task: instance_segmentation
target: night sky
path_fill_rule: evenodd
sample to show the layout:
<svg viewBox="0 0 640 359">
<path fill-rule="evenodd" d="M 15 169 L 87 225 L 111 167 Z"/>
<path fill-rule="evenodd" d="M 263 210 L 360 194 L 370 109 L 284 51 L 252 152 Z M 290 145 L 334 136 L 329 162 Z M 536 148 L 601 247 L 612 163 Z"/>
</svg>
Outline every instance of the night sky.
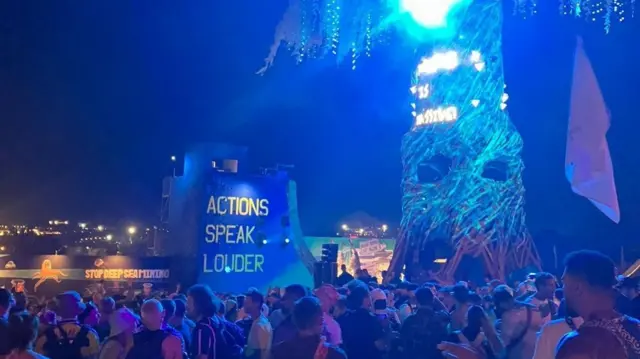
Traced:
<svg viewBox="0 0 640 359">
<path fill-rule="evenodd" d="M 390 224 L 400 222 L 400 138 L 410 125 L 407 90 L 413 54 L 404 47 L 381 49 L 370 59 L 361 59 L 355 72 L 338 66 L 330 59 L 316 60 L 296 66 L 284 50 L 279 53 L 275 67 L 263 77 L 254 75 L 271 45 L 274 30 L 287 1 L 146 0 L 55 1 L 4 1 L 0 7 L 0 222 L 33 222 L 55 218 L 78 220 L 156 220 L 159 213 L 161 178 L 171 172 L 170 155 L 180 156 L 192 142 L 222 141 L 249 146 L 251 167 L 279 162 L 297 166 L 291 175 L 297 180 L 303 227 L 311 235 L 332 232 L 343 217 L 362 210 Z M 523 136 L 528 223 L 537 241 L 561 237 L 586 246 L 630 242 L 638 235 L 634 221 L 640 216 L 638 121 L 637 103 L 640 99 L 640 51 L 637 19 L 614 25 L 611 35 L 605 35 L 601 25 L 557 17 L 555 6 L 532 20 L 505 17 L 504 46 L 506 80 L 510 90 L 509 113 Z M 573 46 L 577 33 L 582 34 L 613 117 L 609 137 L 622 213 L 622 224 L 614 226 L 587 201 L 573 194 L 564 178 L 564 155 Z"/>
</svg>

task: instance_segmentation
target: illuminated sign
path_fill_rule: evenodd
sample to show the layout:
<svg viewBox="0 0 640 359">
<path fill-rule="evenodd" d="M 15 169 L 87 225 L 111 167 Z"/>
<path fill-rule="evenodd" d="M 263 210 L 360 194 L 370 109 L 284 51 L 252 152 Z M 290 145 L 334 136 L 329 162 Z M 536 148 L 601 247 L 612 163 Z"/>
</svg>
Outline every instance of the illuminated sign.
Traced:
<svg viewBox="0 0 640 359">
<path fill-rule="evenodd" d="M 229 196 L 212 196 L 209 199 L 206 211 L 207 215 L 226 216 L 239 216 L 243 217 L 250 216 L 258 217 L 269 216 L 269 200 L 262 198 L 241 197 Z M 203 260 L 203 269 L 205 273 L 210 272 L 263 272 L 264 255 L 258 254 L 216 254 L 212 257 L 204 253 Z M 230 224 L 216 223 L 218 224 L 206 224 L 205 229 L 205 242 L 212 244 L 256 244 L 254 237 L 256 230 L 256 225 Z"/>
<path fill-rule="evenodd" d="M 449 106 L 451 107 L 432 109 L 428 109 L 421 113 L 416 115 L 415 120 L 415 127 L 419 127 L 432 124 L 444 123 L 448 123 L 455 122 L 458 118 L 458 109 L 453 106 Z"/>
<path fill-rule="evenodd" d="M 299 258 L 289 230 L 288 218 L 289 214 L 287 190 L 288 179 L 284 176 L 244 176 L 236 174 L 215 172 L 206 187 L 202 205 L 202 219 L 198 241 L 199 273 L 198 282 L 211 285 L 223 292 L 245 292 L 249 285 L 266 290 L 269 286 L 284 285 L 305 281 L 302 271 L 304 267 Z"/>
<path fill-rule="evenodd" d="M 170 276 L 170 271 L 167 269 L 90 269 L 85 271 L 85 279 L 96 280 L 118 280 L 139 279 L 143 279 L 147 280 L 152 279 L 168 279 Z"/>
<path fill-rule="evenodd" d="M 34 286 L 34 291 L 37 291 L 38 287 L 46 281 L 51 279 L 59 283 L 62 281 L 59 277 L 65 277 L 68 275 L 60 270 L 56 270 L 52 269 L 52 264 L 50 260 L 46 259 L 41 263 L 41 269 L 33 275 L 33 279 L 39 279 Z"/>
</svg>

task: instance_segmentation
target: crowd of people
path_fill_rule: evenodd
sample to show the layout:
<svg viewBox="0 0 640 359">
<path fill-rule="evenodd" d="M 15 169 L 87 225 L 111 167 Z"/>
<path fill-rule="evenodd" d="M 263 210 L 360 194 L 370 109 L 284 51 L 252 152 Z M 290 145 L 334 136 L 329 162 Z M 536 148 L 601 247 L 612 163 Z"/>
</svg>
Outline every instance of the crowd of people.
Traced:
<svg viewBox="0 0 640 359">
<path fill-rule="evenodd" d="M 22 302 L 10 290 L 0 289 L 0 358 L 17 359 L 45 358 L 56 359 L 240 359 L 428 359 L 447 358 L 470 359 L 640 359 L 640 323 L 636 318 L 640 313 L 640 301 L 637 278 L 616 278 L 616 269 L 611 259 L 597 252 L 579 251 L 567 256 L 561 283 L 550 273 L 532 273 L 519 284 L 510 286 L 493 279 L 481 285 L 463 282 L 447 287 L 434 282 L 419 284 L 404 282 L 381 284 L 365 272 L 358 272 L 355 279 L 343 269 L 335 285 L 325 284 L 312 290 L 298 284 L 262 293 L 253 287 L 241 295 L 219 294 L 206 285 L 195 285 L 184 293 L 144 296 L 133 300 L 107 297 L 84 299 L 76 292 L 61 293 L 42 308 L 34 308 Z"/>
</svg>

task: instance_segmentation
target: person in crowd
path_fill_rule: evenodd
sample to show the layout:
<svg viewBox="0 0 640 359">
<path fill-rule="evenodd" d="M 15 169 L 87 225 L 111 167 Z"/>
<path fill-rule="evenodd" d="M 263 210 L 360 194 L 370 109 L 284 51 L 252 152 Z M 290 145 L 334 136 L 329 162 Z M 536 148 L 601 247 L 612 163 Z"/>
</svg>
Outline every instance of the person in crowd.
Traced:
<svg viewBox="0 0 640 359">
<path fill-rule="evenodd" d="M 543 272 L 536 274 L 534 279 L 534 283 L 536 290 L 533 294 L 523 300 L 523 302 L 530 305 L 535 309 L 534 322 L 539 326 L 538 330 L 555 316 L 557 309 L 553 301 L 557 285 L 555 277 L 549 273 Z"/>
<path fill-rule="evenodd" d="M 497 310 L 500 315 L 499 320 L 495 327 L 499 329 L 502 346 L 501 350 L 496 352 L 508 359 L 528 359 L 532 358 L 535 350 L 535 344 L 538 330 L 547 322 L 542 322 L 540 315 L 535 316 L 535 308 L 531 305 L 517 301 L 513 297 L 513 292 L 508 288 L 500 286 L 494 292 L 494 299 L 497 303 Z"/>
<path fill-rule="evenodd" d="M 624 277 L 619 283 L 618 285 L 620 296 L 617 303 L 617 308 L 621 313 L 635 318 L 640 319 L 640 293 L 638 289 L 639 283 L 639 277 Z"/>
<path fill-rule="evenodd" d="M 416 312 L 408 317 L 403 323 L 400 332 L 401 349 L 403 354 L 403 358 L 412 359 L 422 359 L 437 358 L 441 357 L 440 351 L 437 347 L 442 341 L 446 340 L 448 333 L 447 328 L 450 320 L 449 314 L 443 311 L 435 311 L 433 306 L 434 302 L 434 295 L 432 290 L 426 287 L 422 287 L 415 291 L 415 296 L 418 306 Z"/>
<path fill-rule="evenodd" d="M 436 294 L 438 299 L 444 306 L 444 310 L 449 313 L 455 308 L 455 300 L 453 296 L 453 290 L 454 286 L 444 286 L 439 288 Z"/>
<path fill-rule="evenodd" d="M 80 295 L 72 290 L 58 295 L 56 298 L 56 314 L 60 318 L 57 322 L 55 327 L 49 328 L 36 342 L 35 351 L 43 355 L 52 359 L 70 359 L 93 358 L 98 355 L 100 349 L 99 338 L 96 332 L 87 325 L 82 325 L 77 318 L 85 310 L 85 306 Z"/>
<path fill-rule="evenodd" d="M 133 335 L 139 320 L 129 309 L 121 308 L 111 313 L 109 317 L 109 324 L 110 332 L 104 342 L 100 351 L 99 359 L 126 359 L 129 351 L 133 347 L 134 339 Z"/>
<path fill-rule="evenodd" d="M 374 280 L 373 279 L 366 268 L 362 269 L 361 270 L 357 276 L 357 279 L 365 283 L 369 283 Z"/>
<path fill-rule="evenodd" d="M 57 325 L 57 320 L 55 312 L 51 311 L 52 310 L 44 309 L 38 316 L 39 320 L 39 324 L 38 337 L 44 334 L 48 329 Z"/>
<path fill-rule="evenodd" d="M 398 316 L 396 312 L 388 310 L 387 297 L 385 293 L 382 289 L 376 288 L 371 291 L 370 293 L 373 309 L 374 314 L 380 319 L 383 325 L 383 329 L 387 328 L 392 331 L 398 331 L 400 326 L 400 321 Z"/>
<path fill-rule="evenodd" d="M 238 303 L 239 309 L 237 313 L 237 321 L 240 321 L 245 319 L 250 316 L 249 315 L 246 311 L 244 305 L 244 296 L 239 296 L 238 299 Z M 266 317 L 269 318 L 271 313 L 268 306 L 265 301 L 261 309 L 261 313 Z M 258 291 L 258 289 L 254 287 L 250 287 L 247 292 L 253 292 Z M 242 299 L 242 301 L 239 300 Z M 248 318 L 251 319 L 253 318 Z"/>
<path fill-rule="evenodd" d="M 514 293 L 512 289 L 506 285 L 499 285 L 494 289 L 492 293 L 493 309 L 494 314 L 492 315 L 496 318 L 495 325 L 494 325 L 498 331 L 501 331 L 503 315 L 512 309 L 515 305 Z"/>
<path fill-rule="evenodd" d="M 191 348 L 191 336 L 192 332 L 195 327 L 195 323 L 193 321 L 186 317 L 186 301 L 176 295 L 174 300 L 175 308 L 175 312 L 173 316 L 169 319 L 168 323 L 180 333 L 185 343 L 186 348 Z"/>
<path fill-rule="evenodd" d="M 174 316 L 176 309 L 175 301 L 171 299 L 166 298 L 159 300 L 162 306 L 164 311 L 163 322 L 162 328 L 169 332 L 173 335 L 179 337 L 181 341 L 182 351 L 185 352 L 186 348 L 186 344 L 185 340 L 182 336 L 181 332 L 169 324 L 169 320 Z"/>
<path fill-rule="evenodd" d="M 264 298 L 262 294 L 257 291 L 251 291 L 246 294 L 244 307 L 247 313 L 253 320 L 247 339 L 246 354 L 246 358 L 257 359 L 269 359 L 270 355 L 272 342 L 277 343 L 274 339 L 274 335 L 271 324 L 261 310 L 264 303 Z"/>
<path fill-rule="evenodd" d="M 339 295 L 339 296 L 333 308 L 333 312 L 332 314 L 336 321 L 339 321 L 339 318 L 346 313 L 348 309 L 347 306 L 347 296 L 345 295 Z"/>
<path fill-rule="evenodd" d="M 236 323 L 229 321 L 225 318 L 226 307 L 225 302 L 220 301 L 216 304 L 218 305 L 218 310 L 216 316 L 218 320 L 224 327 L 224 329 L 233 340 L 235 345 L 237 345 L 242 349 L 246 344 L 246 338 L 243 329 L 239 327 Z"/>
<path fill-rule="evenodd" d="M 474 305 L 469 307 L 467 315 L 466 326 L 461 330 L 452 332 L 449 336 L 449 341 L 458 343 L 469 344 L 475 347 L 480 347 L 485 340 L 484 333 L 482 333 L 482 320 L 485 316 L 484 310 L 479 306 Z"/>
<path fill-rule="evenodd" d="M 104 297 L 99 303 L 100 320 L 98 324 L 94 328 L 98 334 L 101 341 L 104 341 L 110 334 L 110 317 L 115 311 L 116 304 L 115 300 L 111 297 Z"/>
<path fill-rule="evenodd" d="M 15 299 L 12 293 L 8 290 L 4 288 L 0 288 L 0 319 L 8 320 L 9 315 L 12 307 L 16 305 Z"/>
<path fill-rule="evenodd" d="M 470 305 L 470 293 L 468 288 L 463 284 L 458 283 L 454 286 L 452 291 L 452 295 L 455 301 L 454 308 L 451 312 L 451 317 L 450 330 L 453 331 L 462 330 L 466 325 L 466 318 Z"/>
<path fill-rule="evenodd" d="M 5 355 L 9 354 L 11 348 L 10 348 L 8 340 L 2 338 L 8 338 L 8 319 L 10 311 L 15 302 L 13 295 L 10 291 L 4 288 L 0 288 L 0 355 Z"/>
<path fill-rule="evenodd" d="M 266 301 L 269 308 L 269 313 L 273 313 L 276 310 L 280 309 L 280 303 L 281 299 L 280 290 L 279 288 L 272 288 L 274 289 L 270 289 L 268 294 L 266 298 Z"/>
<path fill-rule="evenodd" d="M 554 359 L 556 350 L 561 340 L 566 334 L 578 329 L 583 324 L 583 319 L 576 314 L 572 309 L 567 307 L 566 303 L 563 299 L 559 306 L 558 313 L 558 319 L 553 320 L 545 325 L 540 332 L 538 336 L 535 348 L 534 359 Z"/>
<path fill-rule="evenodd" d="M 25 292 L 17 292 L 13 293 L 14 302 L 11 307 L 9 311 L 10 314 L 20 313 L 26 310 L 27 310 L 28 300 L 28 299 Z"/>
<path fill-rule="evenodd" d="M 401 322 L 405 322 L 403 321 L 414 312 L 414 306 L 416 305 L 414 296 L 414 292 L 419 287 L 415 284 L 407 282 L 403 282 L 398 285 L 396 292 L 396 301 L 393 305 L 398 309 L 397 313 Z"/>
<path fill-rule="evenodd" d="M 582 326 L 562 339 L 556 354 L 556 359 L 611 359 L 626 358 L 631 359 L 640 358 L 640 323 L 637 319 L 622 315 L 615 310 L 615 299 L 613 287 L 616 283 L 616 269 L 612 260 L 599 252 L 583 250 L 569 254 L 565 261 L 565 270 L 562 278 L 567 306 L 573 310 L 585 320 Z"/>
<path fill-rule="evenodd" d="M 341 272 L 339 276 L 337 278 L 336 285 L 340 287 L 345 285 L 355 278 L 347 271 L 347 267 L 344 263 L 341 266 Z"/>
<path fill-rule="evenodd" d="M 383 353 L 387 348 L 387 344 L 385 341 L 385 334 L 379 321 L 371 311 L 371 299 L 368 287 L 365 283 L 355 280 L 348 285 L 351 289 L 347 298 L 347 302 L 349 310 L 337 320 L 342 330 L 343 343 L 343 347 L 349 359 L 378 359 L 383 357 Z"/>
<path fill-rule="evenodd" d="M 347 359 L 346 355 L 339 347 L 327 343 L 322 336 L 323 330 L 323 318 L 325 313 L 319 300 L 310 296 L 299 299 L 294 306 L 292 316 L 297 332 L 295 337 L 278 344 L 273 349 L 272 359 L 314 359 L 318 358 L 331 359 Z"/>
<path fill-rule="evenodd" d="M 467 316 L 467 324 L 465 328 L 460 331 L 453 332 L 450 336 L 450 342 L 457 343 L 470 346 L 476 350 L 488 359 L 495 358 L 495 356 L 491 347 L 487 341 L 487 338 L 484 332 L 484 328 L 492 325 L 482 307 L 477 305 L 474 305 L 469 308 Z M 495 336 L 495 331 L 491 331 Z"/>
<path fill-rule="evenodd" d="M 78 315 L 78 322 L 82 325 L 86 325 L 93 328 L 99 323 L 101 315 L 97 307 L 92 303 L 90 302 L 85 304 L 85 308 L 82 313 Z"/>
<path fill-rule="evenodd" d="M 270 316 L 269 320 L 273 329 L 273 339 L 275 344 L 289 339 L 295 336 L 296 330 L 295 326 L 293 323 L 291 315 L 293 307 L 295 302 L 306 295 L 308 291 L 301 285 L 296 284 L 286 287 L 281 303 L 281 309 L 276 311 Z"/>
<path fill-rule="evenodd" d="M 188 290 L 187 303 L 187 309 L 189 316 L 195 320 L 195 327 L 192 333 L 192 338 L 190 351 L 192 359 L 216 359 L 215 356 L 217 340 L 215 330 L 212 328 L 218 325 L 215 319 L 219 300 L 214 294 L 208 286 L 200 285 L 195 285 Z"/>
<path fill-rule="evenodd" d="M 400 309 L 402 305 L 409 303 L 412 295 L 412 291 L 416 290 L 417 286 L 411 283 L 407 282 L 402 282 L 397 285 L 395 292 L 395 301 L 394 306 L 398 309 Z"/>
<path fill-rule="evenodd" d="M 7 342 L 10 348 L 10 353 L 5 357 L 8 359 L 46 359 L 45 357 L 33 351 L 32 349 L 37 337 L 39 324 L 37 317 L 26 312 L 10 315 L 7 321 L 0 322 L 0 327 L 5 327 L 8 336 L 0 339 Z"/>
<path fill-rule="evenodd" d="M 228 321 L 236 323 L 235 322 L 237 321 L 238 305 L 237 301 L 233 299 L 228 299 L 224 302 L 225 304 L 225 317 Z"/>
<path fill-rule="evenodd" d="M 314 293 L 320 302 L 323 314 L 324 330 L 324 334 L 328 344 L 338 346 L 342 344 L 342 334 L 340 326 L 338 323 L 330 313 L 330 310 L 336 305 L 338 298 L 338 294 L 334 287 L 330 285 L 324 285 L 314 291 Z M 300 330 L 298 326 L 295 327 Z"/>
<path fill-rule="evenodd" d="M 134 334 L 133 339 L 133 346 L 126 355 L 128 359 L 148 358 L 179 359 L 183 359 L 182 341 L 174 332 L 164 328 L 164 320 L 165 312 L 161 303 L 155 299 L 149 299 L 144 302 L 141 308 L 141 315 L 143 326 L 142 330 Z"/>
</svg>

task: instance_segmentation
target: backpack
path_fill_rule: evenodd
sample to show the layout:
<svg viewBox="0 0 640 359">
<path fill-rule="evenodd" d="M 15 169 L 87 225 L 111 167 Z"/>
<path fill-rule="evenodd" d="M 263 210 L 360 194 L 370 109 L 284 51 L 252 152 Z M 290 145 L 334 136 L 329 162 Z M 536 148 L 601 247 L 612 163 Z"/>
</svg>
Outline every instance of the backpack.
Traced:
<svg viewBox="0 0 640 359">
<path fill-rule="evenodd" d="M 243 354 L 243 348 L 238 342 L 237 344 L 234 337 L 226 328 L 223 322 L 209 318 L 204 321 L 198 322 L 196 325 L 196 329 L 210 331 L 215 339 L 213 343 L 216 348 L 209 348 L 209 359 L 235 359 L 242 358 Z"/>
<path fill-rule="evenodd" d="M 59 326 L 49 328 L 45 333 L 46 341 L 43 349 L 49 359 L 84 359 L 80 349 L 90 346 L 88 335 L 92 329 L 89 327 L 84 325 L 80 325 L 81 328 L 77 335 L 73 338 L 69 338 L 66 332 L 63 330 L 62 325 L 57 325 Z M 60 333 L 60 337 L 56 333 L 56 328 Z"/>
</svg>

